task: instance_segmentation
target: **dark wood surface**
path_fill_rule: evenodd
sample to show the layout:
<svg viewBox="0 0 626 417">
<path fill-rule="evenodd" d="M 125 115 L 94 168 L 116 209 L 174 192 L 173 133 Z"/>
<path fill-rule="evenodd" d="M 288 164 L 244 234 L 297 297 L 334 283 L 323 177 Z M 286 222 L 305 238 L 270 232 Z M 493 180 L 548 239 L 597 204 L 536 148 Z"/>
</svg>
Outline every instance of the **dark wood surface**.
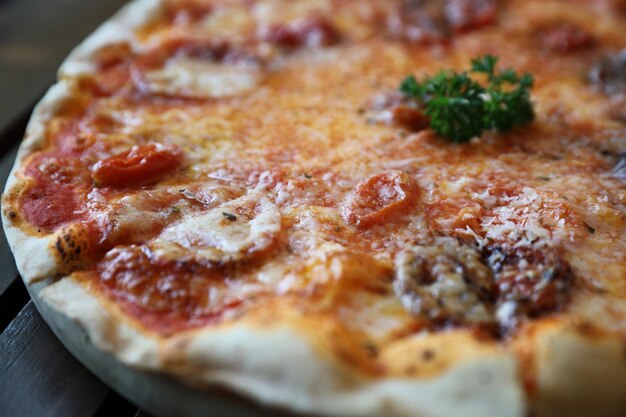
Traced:
<svg viewBox="0 0 626 417">
<path fill-rule="evenodd" d="M 8 249 L 8 245 L 3 232 L 0 235 L 0 264 L 1 268 L 0 273 L 0 298 L 17 277 L 17 272 L 12 254 Z M 15 158 L 15 154 L 17 150 L 17 144 L 16 144 L 8 148 L 8 152 L 5 152 L 0 158 L 0 184 L 4 185 Z"/>
<path fill-rule="evenodd" d="M 71 356 L 52 333 L 34 307 L 18 274 L 3 232 L 0 229 L 0 417 L 88 417 L 93 416 L 148 417 L 148 415 L 107 387 Z M 18 145 L 33 106 L 54 80 L 57 68 L 73 47 L 123 4 L 125 0 L 0 0 L 0 185 L 3 189 L 6 178 L 13 164 Z"/>
<path fill-rule="evenodd" d="M 0 336 L 0 387 L 0 402 L 3 412 L 12 411 L 5 415 L 22 416 L 79 417 L 94 415 L 107 395 L 108 388 L 79 363 L 60 345 L 55 336 L 42 320 L 33 303 L 30 301 Z"/>
<path fill-rule="evenodd" d="M 57 69 L 63 60 L 74 47 L 103 21 L 123 5 L 126 0 L 1 0 L 0 5 L 0 91 L 2 95 L 0 102 L 0 127 L 6 126 L 20 117 L 55 79 Z"/>
</svg>

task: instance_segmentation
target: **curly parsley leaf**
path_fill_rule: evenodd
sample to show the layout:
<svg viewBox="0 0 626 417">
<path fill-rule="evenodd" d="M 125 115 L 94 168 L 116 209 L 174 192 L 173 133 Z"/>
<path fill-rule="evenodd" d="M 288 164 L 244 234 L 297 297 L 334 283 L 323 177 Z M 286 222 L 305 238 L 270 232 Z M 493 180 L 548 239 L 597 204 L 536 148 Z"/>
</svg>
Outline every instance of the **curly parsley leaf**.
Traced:
<svg viewBox="0 0 626 417">
<path fill-rule="evenodd" d="M 535 115 L 529 93 L 534 83 L 533 76 L 527 73 L 519 75 L 512 69 L 496 72 L 498 57 L 491 55 L 486 55 L 472 60 L 471 70 L 462 72 L 441 71 L 434 76 L 425 78 L 421 83 L 412 75 L 406 77 L 399 87 L 400 92 L 408 99 L 416 102 L 430 118 L 430 126 L 438 134 L 458 143 L 466 142 L 487 130 L 504 132 L 532 121 Z M 487 78 L 486 86 L 470 77 L 471 73 L 482 74 Z"/>
<path fill-rule="evenodd" d="M 459 143 L 464 142 L 482 133 L 482 116 L 484 112 L 484 102 L 481 96 L 484 90 L 481 85 L 474 81 L 466 74 L 453 75 L 446 72 L 442 72 L 433 78 L 433 82 L 427 83 L 424 89 L 426 101 L 425 114 L 430 117 L 432 129 L 440 135 L 448 138 L 454 142 Z"/>
<path fill-rule="evenodd" d="M 408 97 L 419 98 L 422 94 L 421 86 L 414 75 L 409 75 L 404 79 L 399 88 L 400 92 L 404 95 Z"/>
<path fill-rule="evenodd" d="M 493 76 L 495 72 L 495 68 L 497 64 L 498 58 L 493 55 L 484 55 L 484 56 L 476 58 L 471 61 L 472 67 L 472 72 L 479 73 L 483 73 L 489 76 Z"/>
</svg>

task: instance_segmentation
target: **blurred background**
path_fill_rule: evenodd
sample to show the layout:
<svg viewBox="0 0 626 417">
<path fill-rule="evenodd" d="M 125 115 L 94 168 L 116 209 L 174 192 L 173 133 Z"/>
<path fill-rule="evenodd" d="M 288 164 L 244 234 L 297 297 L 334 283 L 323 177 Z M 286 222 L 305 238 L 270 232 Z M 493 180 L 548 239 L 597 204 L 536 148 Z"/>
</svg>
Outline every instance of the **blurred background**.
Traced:
<svg viewBox="0 0 626 417">
<path fill-rule="evenodd" d="M 54 81 L 56 70 L 62 61 L 74 47 L 103 21 L 123 5 L 126 0 L 0 0 L 0 130 L 20 117 L 23 112 L 28 111 L 45 90 Z"/>
</svg>

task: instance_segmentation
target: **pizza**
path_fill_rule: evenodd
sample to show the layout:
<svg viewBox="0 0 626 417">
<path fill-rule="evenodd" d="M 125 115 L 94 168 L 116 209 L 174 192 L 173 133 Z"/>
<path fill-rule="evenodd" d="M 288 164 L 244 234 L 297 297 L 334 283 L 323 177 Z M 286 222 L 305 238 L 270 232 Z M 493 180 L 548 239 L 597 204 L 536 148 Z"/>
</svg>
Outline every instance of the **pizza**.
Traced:
<svg viewBox="0 0 626 417">
<path fill-rule="evenodd" d="M 336 416 L 623 416 L 626 406 L 626 3 L 618 0 L 134 0 L 76 48 L 59 70 L 58 79 L 35 109 L 1 202 L 3 224 L 21 274 L 40 305 L 54 312 L 53 323 L 73 322 L 86 332 L 89 342 L 127 368 L 155 372 L 196 390 L 218 386 L 263 404 L 297 413 Z"/>
</svg>

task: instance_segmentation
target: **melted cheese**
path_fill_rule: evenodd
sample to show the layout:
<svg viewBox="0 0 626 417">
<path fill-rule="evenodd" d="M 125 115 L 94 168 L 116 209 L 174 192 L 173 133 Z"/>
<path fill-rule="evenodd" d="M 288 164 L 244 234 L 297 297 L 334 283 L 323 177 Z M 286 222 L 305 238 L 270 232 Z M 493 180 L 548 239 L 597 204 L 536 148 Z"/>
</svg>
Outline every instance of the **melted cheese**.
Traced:
<svg viewBox="0 0 626 417">
<path fill-rule="evenodd" d="M 261 294 L 290 301 L 317 320 L 349 329 L 355 340 L 362 337 L 389 347 L 410 339 L 405 337 L 432 325 L 404 308 L 392 289 L 394 259 L 406 246 L 448 235 L 485 249 L 500 243 L 522 248 L 557 248 L 575 272 L 577 288 L 602 288 L 596 294 L 573 292 L 572 308 L 583 318 L 603 317 L 601 325 L 626 336 L 623 280 L 626 251 L 626 183 L 616 156 L 626 148 L 626 125 L 611 114 L 609 97 L 585 78 L 600 58 L 625 46 L 623 17 L 586 8 L 579 2 L 524 0 L 499 1 L 502 7 L 495 24 L 457 35 L 446 45 L 411 45 L 393 38 L 381 24 L 386 13 L 400 2 L 379 0 L 347 1 L 214 1 L 215 13 L 175 25 L 166 23 L 145 28 L 139 37 L 144 47 L 186 37 L 213 40 L 222 37 L 239 47 L 247 45 L 263 65 L 187 58 L 174 54 L 161 66 L 145 73 L 146 91 L 136 92 L 131 83 L 108 97 L 94 97 L 86 113 L 63 115 L 48 127 L 52 138 L 57 123 L 78 121 L 81 131 L 96 138 L 83 159 L 96 161 L 130 148 L 134 143 L 159 142 L 180 147 L 186 154 L 186 165 L 170 177 L 146 188 L 156 192 L 186 187 L 191 190 L 159 208 L 144 206 L 132 191 L 115 190 L 112 207 L 107 207 L 107 199 L 90 207 L 88 218 L 124 237 L 125 229 L 137 232 L 131 240 L 115 242 L 116 246 L 133 243 L 149 248 L 159 260 L 197 262 L 208 268 L 228 267 L 227 285 L 210 290 L 207 303 Z M 397 90 L 400 81 L 410 73 L 420 78 L 444 68 L 466 69 L 473 57 L 488 53 L 499 54 L 502 66 L 534 73 L 537 82 L 532 94 L 538 115 L 533 125 L 504 134 L 488 134 L 465 145 L 454 145 L 429 131 L 411 132 L 389 123 L 393 115 L 385 110 L 383 120 L 371 116 L 373 103 Z M 331 47 L 279 48 L 257 40 L 259 28 L 292 24 L 321 14 L 341 32 L 341 41 Z M 543 49 L 538 30 L 557 17 L 579 25 L 596 37 L 596 47 L 559 56 Z M 388 184 L 370 192 L 363 184 L 390 170 L 410 184 L 411 202 L 373 222 L 358 226 L 342 213 L 351 201 L 367 214 L 398 203 L 400 193 Z M 495 313 L 502 321 L 510 321 L 516 306 L 504 302 Z M 181 211 L 175 215 L 166 214 L 173 204 Z"/>
<path fill-rule="evenodd" d="M 257 252 L 267 250 L 274 242 L 280 230 L 281 221 L 280 214 L 276 206 L 268 200 L 258 195 L 250 195 L 224 204 L 199 215 L 192 215 L 164 230 L 150 245 L 157 257 L 168 260 L 189 260 L 202 261 L 221 264 L 241 260 Z"/>
<path fill-rule="evenodd" d="M 152 93 L 193 98 L 214 98 L 245 94 L 258 86 L 262 78 L 262 72 L 255 66 L 243 64 L 236 65 L 204 61 L 196 59 L 175 58 L 167 61 L 163 68 L 149 71 L 145 74 L 148 91 Z"/>
</svg>

